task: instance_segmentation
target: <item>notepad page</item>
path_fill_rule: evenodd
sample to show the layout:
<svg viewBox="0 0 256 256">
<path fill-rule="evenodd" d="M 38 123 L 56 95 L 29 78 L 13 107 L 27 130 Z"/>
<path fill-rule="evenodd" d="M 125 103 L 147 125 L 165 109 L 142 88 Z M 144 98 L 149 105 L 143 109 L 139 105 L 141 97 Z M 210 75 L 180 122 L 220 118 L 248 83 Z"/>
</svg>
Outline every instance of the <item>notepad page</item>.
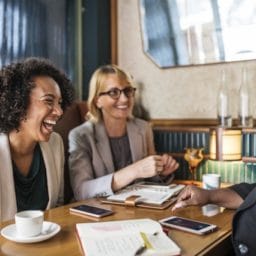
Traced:
<svg viewBox="0 0 256 256">
<path fill-rule="evenodd" d="M 171 188 L 166 186 L 162 187 L 163 186 L 157 186 L 133 185 L 121 191 L 122 192 L 110 196 L 106 199 L 120 202 L 124 202 L 128 197 L 133 196 L 139 196 L 138 200 L 136 201 L 151 204 L 160 205 L 164 203 L 167 200 L 181 191 L 184 187 L 184 185 L 175 185 L 177 186 Z"/>
<path fill-rule="evenodd" d="M 111 234 L 111 236 L 105 237 L 97 237 L 97 239 L 88 237 L 85 239 L 81 239 L 82 246 L 84 249 L 86 256 L 97 256 L 101 255 L 108 256 L 134 256 L 137 250 L 142 246 L 143 246 L 143 241 L 139 234 L 139 233 L 135 234 L 126 234 L 120 235 Z"/>
<path fill-rule="evenodd" d="M 135 220 L 111 221 L 107 222 L 91 223 L 80 223 L 76 224 L 77 231 L 79 239 L 86 256 L 97 256 L 101 255 L 108 256 L 134 256 L 139 248 L 143 248 L 142 256 L 150 256 L 154 255 L 163 256 L 178 255 L 181 249 L 163 232 L 160 224 L 154 220 L 148 219 L 137 219 Z"/>
<path fill-rule="evenodd" d="M 156 235 L 152 235 L 148 234 L 147 237 L 148 242 L 150 245 L 150 247 L 145 250 L 141 255 L 142 256 L 165 256 L 180 255 L 181 251 L 181 250 L 174 241 L 171 240 L 166 234 L 161 232 L 162 233 L 160 233 Z"/>
<path fill-rule="evenodd" d="M 140 234 L 141 231 L 149 234 L 158 232 L 162 232 L 161 225 L 157 222 L 150 219 L 140 219 L 136 220 L 112 221 L 107 222 L 91 223 L 80 223 L 76 224 L 77 230 L 81 244 L 87 256 L 97 256 L 101 255 L 108 256 L 128 256 L 135 255 L 135 253 L 140 247 L 144 245 L 144 242 Z"/>
</svg>

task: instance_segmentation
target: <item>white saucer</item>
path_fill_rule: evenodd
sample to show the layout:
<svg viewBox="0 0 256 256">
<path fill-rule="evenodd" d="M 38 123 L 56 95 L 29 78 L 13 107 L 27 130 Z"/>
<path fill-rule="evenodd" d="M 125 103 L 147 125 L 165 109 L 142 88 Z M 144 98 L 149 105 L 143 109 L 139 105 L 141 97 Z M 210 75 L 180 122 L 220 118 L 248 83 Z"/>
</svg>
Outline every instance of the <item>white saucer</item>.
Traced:
<svg viewBox="0 0 256 256">
<path fill-rule="evenodd" d="M 43 241 L 48 239 L 52 237 L 57 234 L 60 230 L 61 228 L 58 224 L 51 222 L 44 221 L 43 224 L 42 232 L 38 235 L 33 237 L 29 237 L 23 238 L 25 237 L 19 237 L 16 232 L 16 225 L 14 224 L 9 225 L 2 229 L 1 231 L 1 235 L 7 239 L 15 242 L 22 243 L 34 243 Z"/>
</svg>

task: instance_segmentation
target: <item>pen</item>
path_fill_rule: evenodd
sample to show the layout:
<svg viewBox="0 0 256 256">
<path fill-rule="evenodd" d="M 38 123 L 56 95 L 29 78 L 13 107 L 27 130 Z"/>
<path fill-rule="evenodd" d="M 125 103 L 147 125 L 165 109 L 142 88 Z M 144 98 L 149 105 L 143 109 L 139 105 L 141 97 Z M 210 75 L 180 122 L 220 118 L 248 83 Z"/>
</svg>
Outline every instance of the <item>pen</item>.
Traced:
<svg viewBox="0 0 256 256">
<path fill-rule="evenodd" d="M 136 251 L 134 255 L 136 256 L 140 255 L 145 251 L 146 247 L 147 246 L 143 245 L 139 247 Z"/>
<path fill-rule="evenodd" d="M 145 244 L 141 245 L 137 250 L 136 249 L 135 256 L 137 255 L 141 255 L 145 250 L 149 248 L 149 249 L 153 248 L 150 242 L 147 237 L 147 236 L 144 232 L 140 232 L 141 238 L 143 239 L 144 243 Z M 151 234 L 153 236 L 157 236 L 159 232 L 157 231 Z"/>
</svg>

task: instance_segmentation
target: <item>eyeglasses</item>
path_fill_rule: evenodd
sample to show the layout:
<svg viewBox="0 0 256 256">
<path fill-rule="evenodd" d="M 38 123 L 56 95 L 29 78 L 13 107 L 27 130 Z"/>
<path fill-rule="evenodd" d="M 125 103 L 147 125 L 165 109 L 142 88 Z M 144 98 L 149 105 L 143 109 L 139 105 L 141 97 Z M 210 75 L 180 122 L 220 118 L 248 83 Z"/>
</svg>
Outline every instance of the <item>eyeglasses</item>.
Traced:
<svg viewBox="0 0 256 256">
<path fill-rule="evenodd" d="M 119 99 L 120 96 L 122 92 L 123 92 L 126 97 L 129 98 L 134 97 L 136 89 L 137 88 L 134 88 L 130 86 L 128 87 L 127 87 L 121 90 L 117 88 L 113 88 L 106 92 L 101 92 L 99 95 L 99 96 L 106 95 L 110 96 L 111 98 L 116 100 Z"/>
</svg>

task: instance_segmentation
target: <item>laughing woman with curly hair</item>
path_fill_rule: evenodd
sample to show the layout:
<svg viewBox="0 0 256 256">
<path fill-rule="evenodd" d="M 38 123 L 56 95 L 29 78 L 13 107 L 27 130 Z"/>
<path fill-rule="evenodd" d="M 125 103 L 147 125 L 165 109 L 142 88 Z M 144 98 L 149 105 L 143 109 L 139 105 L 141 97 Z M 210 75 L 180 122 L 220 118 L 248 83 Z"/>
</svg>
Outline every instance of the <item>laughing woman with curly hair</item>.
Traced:
<svg viewBox="0 0 256 256">
<path fill-rule="evenodd" d="M 61 137 L 57 134 L 53 132 L 53 127 L 63 114 L 63 110 L 73 101 L 73 90 L 69 79 L 48 60 L 40 58 L 29 58 L 22 61 L 13 63 L 3 68 L 0 72 L 0 181 L 0 221 L 12 219 L 17 211 L 32 209 L 39 209 L 43 210 L 51 208 L 63 203 L 63 172 L 64 160 L 63 145 Z"/>
</svg>

